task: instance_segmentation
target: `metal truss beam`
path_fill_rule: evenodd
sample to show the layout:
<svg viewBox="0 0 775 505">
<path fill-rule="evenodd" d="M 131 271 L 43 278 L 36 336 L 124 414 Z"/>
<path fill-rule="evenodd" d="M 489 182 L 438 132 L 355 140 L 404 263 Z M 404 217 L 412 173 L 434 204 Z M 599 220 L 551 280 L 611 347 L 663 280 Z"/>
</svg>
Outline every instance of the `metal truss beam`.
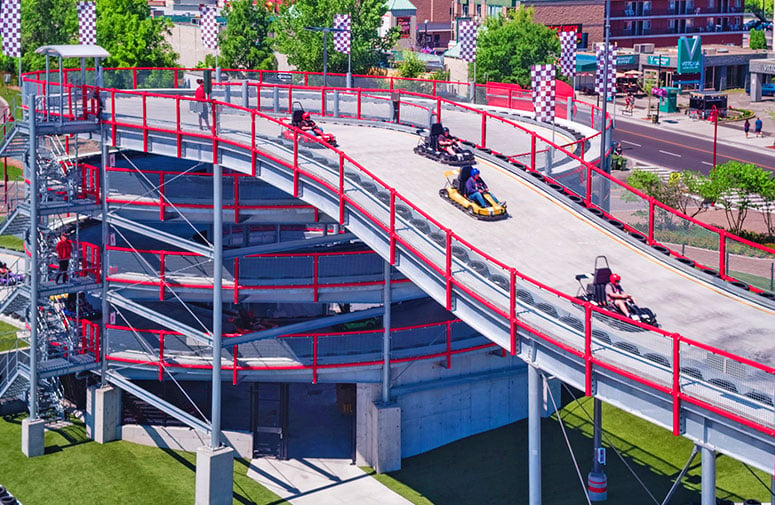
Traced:
<svg viewBox="0 0 775 505">
<path fill-rule="evenodd" d="M 196 253 L 206 257 L 212 259 L 212 248 L 189 240 L 183 239 L 173 234 L 159 230 L 150 226 L 144 225 L 126 218 L 115 215 L 107 215 L 107 222 L 112 225 L 135 232 L 144 236 L 156 239 L 173 246 L 182 248 L 188 251 Z"/>
<path fill-rule="evenodd" d="M 358 238 L 353 234 L 348 232 L 343 234 L 328 235 L 323 237 L 308 239 L 289 241 L 263 245 L 259 245 L 225 251 L 223 255 L 224 259 L 231 259 L 245 255 L 266 254 L 311 247 L 315 246 L 355 240 Z"/>
<path fill-rule="evenodd" d="M 288 334 L 299 333 L 328 326 L 380 316 L 384 313 L 384 307 L 380 307 L 349 313 L 332 316 L 323 317 L 313 320 L 278 327 L 262 331 L 249 333 L 236 337 L 223 340 L 223 346 L 231 346 L 258 340 L 273 338 Z"/>
<path fill-rule="evenodd" d="M 107 299 L 110 304 L 123 308 L 174 331 L 179 332 L 185 336 L 190 337 L 208 346 L 212 346 L 213 340 L 209 333 L 195 329 L 172 318 L 163 314 L 156 312 L 148 307 L 128 299 L 112 292 L 107 294 Z"/>
<path fill-rule="evenodd" d="M 202 433 L 209 435 L 210 431 L 209 423 L 195 417 L 140 387 L 125 377 L 115 371 L 111 370 L 107 374 L 108 381 L 125 391 L 165 413 L 184 423 L 188 426 Z"/>
</svg>

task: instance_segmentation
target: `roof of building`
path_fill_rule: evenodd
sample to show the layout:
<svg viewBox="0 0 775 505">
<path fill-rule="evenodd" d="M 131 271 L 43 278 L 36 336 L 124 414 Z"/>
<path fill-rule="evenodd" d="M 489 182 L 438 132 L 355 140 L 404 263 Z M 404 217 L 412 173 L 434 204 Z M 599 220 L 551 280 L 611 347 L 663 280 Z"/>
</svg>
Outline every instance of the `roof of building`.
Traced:
<svg viewBox="0 0 775 505">
<path fill-rule="evenodd" d="M 49 45 L 39 47 L 35 52 L 42 55 L 66 58 L 108 58 L 111 54 L 99 45 Z"/>
<path fill-rule="evenodd" d="M 386 3 L 389 11 L 395 11 L 416 10 L 416 6 L 409 0 L 387 0 Z"/>
</svg>

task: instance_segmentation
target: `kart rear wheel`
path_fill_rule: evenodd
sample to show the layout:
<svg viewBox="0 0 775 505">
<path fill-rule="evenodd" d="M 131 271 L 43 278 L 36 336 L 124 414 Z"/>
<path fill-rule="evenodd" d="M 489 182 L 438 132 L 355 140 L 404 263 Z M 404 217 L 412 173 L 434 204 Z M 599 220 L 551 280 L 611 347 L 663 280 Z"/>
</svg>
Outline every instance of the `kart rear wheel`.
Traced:
<svg viewBox="0 0 775 505">
<path fill-rule="evenodd" d="M 443 188 L 439 190 L 439 196 L 443 198 L 448 200 L 449 199 L 449 195 L 447 190 Z"/>
</svg>

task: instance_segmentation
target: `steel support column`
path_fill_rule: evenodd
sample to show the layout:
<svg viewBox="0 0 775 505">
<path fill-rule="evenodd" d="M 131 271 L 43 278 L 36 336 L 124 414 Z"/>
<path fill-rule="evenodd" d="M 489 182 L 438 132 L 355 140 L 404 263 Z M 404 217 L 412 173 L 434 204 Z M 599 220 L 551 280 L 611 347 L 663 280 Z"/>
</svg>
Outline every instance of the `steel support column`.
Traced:
<svg viewBox="0 0 775 505">
<path fill-rule="evenodd" d="M 101 206 L 101 255 L 100 259 L 101 267 L 100 271 L 102 284 L 101 295 L 101 306 L 102 316 L 100 327 L 100 365 L 101 386 L 107 386 L 107 361 L 108 347 L 107 326 L 109 319 L 110 306 L 108 302 L 108 285 L 106 281 L 109 271 L 108 247 L 109 243 L 109 228 L 107 219 L 108 211 L 108 173 L 107 166 L 109 162 L 108 145 L 107 139 L 110 133 L 109 128 L 102 123 L 100 129 L 101 151 L 101 160 L 99 194 Z"/>
<path fill-rule="evenodd" d="M 29 373 L 30 377 L 29 408 L 29 416 L 32 421 L 37 420 L 38 416 L 38 331 L 37 317 L 40 277 L 38 232 L 40 199 L 39 190 L 39 179 L 37 171 L 37 158 L 36 115 L 35 111 L 36 95 L 31 93 L 27 98 L 27 109 L 29 128 L 29 137 L 28 150 L 24 158 L 24 162 L 30 182 L 30 224 L 29 233 L 30 255 L 30 304 L 28 312 L 28 319 L 30 327 L 30 356 Z"/>
<path fill-rule="evenodd" d="M 223 214 L 222 169 L 220 164 L 213 164 L 213 207 L 214 211 L 213 222 L 213 309 L 212 342 L 213 361 L 212 378 L 211 433 L 210 447 L 214 449 L 221 446 L 221 381 L 222 333 L 222 274 L 223 252 Z"/>
<path fill-rule="evenodd" d="M 532 365 L 528 365 L 528 432 L 529 466 L 529 505 L 541 505 L 542 501 L 541 492 L 541 417 L 543 404 L 542 400 L 543 384 L 542 377 L 538 369 Z"/>
<path fill-rule="evenodd" d="M 383 301 L 384 312 L 383 313 L 383 353 L 382 388 L 382 403 L 389 403 L 390 399 L 390 361 L 391 339 L 390 335 L 392 294 L 391 291 L 391 266 L 389 261 L 384 261 L 384 278 Z"/>
<path fill-rule="evenodd" d="M 701 461 L 702 465 L 701 476 L 701 505 L 716 505 L 715 488 L 716 490 L 716 455 L 714 450 L 703 446 L 701 449 Z"/>
</svg>

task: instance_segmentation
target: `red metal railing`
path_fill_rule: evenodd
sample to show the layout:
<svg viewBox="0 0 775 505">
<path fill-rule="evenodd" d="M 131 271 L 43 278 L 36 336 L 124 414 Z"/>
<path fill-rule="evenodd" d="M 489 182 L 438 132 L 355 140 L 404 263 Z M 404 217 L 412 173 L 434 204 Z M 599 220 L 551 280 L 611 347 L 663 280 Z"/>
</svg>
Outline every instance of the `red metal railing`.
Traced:
<svg viewBox="0 0 775 505">
<path fill-rule="evenodd" d="M 511 330 L 512 354 L 516 353 L 516 332 L 520 330 L 582 359 L 587 363 L 585 382 L 590 386 L 594 367 L 602 368 L 672 396 L 674 408 L 680 411 L 681 401 L 697 405 L 771 436 L 775 435 L 772 419 L 761 420 L 692 393 L 681 383 L 682 357 L 688 345 L 731 362 L 753 373 L 764 373 L 768 378 L 775 372 L 775 368 L 753 362 L 683 337 L 632 321 L 571 297 L 527 276 L 481 251 L 441 224 L 368 170 L 337 149 L 332 149 L 339 156 L 339 176 L 337 181 L 312 168 L 306 168 L 298 164 L 298 137 L 307 136 L 308 143 L 320 141 L 254 110 L 213 100 L 210 104 L 232 109 L 250 117 L 250 130 L 254 133 L 258 122 L 282 129 L 290 129 L 296 139 L 292 162 L 257 149 L 254 134 L 249 145 L 235 139 L 184 129 L 178 113 L 174 129 L 148 125 L 148 108 L 143 106 L 141 124 L 118 120 L 114 104 L 107 123 L 112 126 L 114 143 L 118 127 L 141 129 L 146 140 L 149 132 L 173 134 L 178 137 L 198 137 L 211 140 L 214 155 L 221 144 L 250 151 L 254 161 L 259 157 L 268 158 L 293 174 L 294 191 L 297 195 L 300 184 L 313 184 L 337 197 L 339 204 L 340 223 L 344 223 L 345 211 L 355 212 L 390 237 L 390 258 L 395 258 L 395 249 L 399 246 L 446 280 L 448 310 L 455 293 L 462 293 L 488 309 L 494 319 L 501 319 Z M 595 317 L 617 320 L 619 325 L 634 325 L 672 343 L 672 367 L 669 381 L 659 381 L 628 370 L 622 365 L 596 356 L 592 349 L 592 321 Z M 574 345 L 526 323 L 515 314 L 519 283 L 551 295 L 569 305 L 581 306 L 585 312 L 584 345 Z M 501 304 L 480 293 L 475 282 L 452 271 L 454 247 L 461 244 L 493 268 L 508 273 L 508 306 L 504 308 Z M 446 242 L 446 255 L 422 251 L 414 246 L 410 232 L 397 230 L 394 226 L 398 201 L 424 217 L 431 227 L 444 235 Z M 345 191 L 345 165 L 356 170 L 390 195 L 391 201 L 386 217 L 357 203 L 357 196 Z M 189 99 L 185 97 L 170 97 L 158 94 L 106 90 L 113 105 L 117 96 L 139 96 L 145 105 L 147 99 L 174 101 L 177 111 Z M 595 174 L 605 176 L 590 164 L 548 141 L 540 140 L 576 159 L 586 171 L 588 181 Z M 491 115 L 480 111 L 482 118 L 482 142 L 486 138 L 484 130 Z M 750 246 L 772 255 L 775 251 L 765 247 Z M 672 431 L 679 434 L 680 426 L 676 417 Z M 212 118 L 215 125 L 218 107 L 212 107 Z M 588 192 L 587 204 L 594 207 Z M 254 162 L 251 173 L 257 172 Z M 689 216 L 678 216 L 690 220 Z"/>
<path fill-rule="evenodd" d="M 345 282 L 321 282 L 319 264 L 322 259 L 347 257 L 360 258 L 379 257 L 374 251 L 350 251 L 348 252 L 259 254 L 233 259 L 233 278 L 225 282 L 223 288 L 227 290 L 233 290 L 234 303 L 238 303 L 239 295 L 243 292 L 270 290 L 303 289 L 312 291 L 313 301 L 317 301 L 319 293 L 323 289 L 374 286 L 383 286 L 385 280 Z M 168 272 L 167 262 L 171 258 L 197 258 L 205 259 L 204 256 L 191 252 L 139 249 L 125 247 L 107 246 L 108 251 L 119 253 L 130 253 L 134 255 L 148 255 L 159 261 L 158 279 L 142 280 L 120 277 L 122 272 L 117 269 L 112 269 L 106 280 L 115 283 L 159 287 L 159 300 L 164 301 L 167 288 L 183 288 L 213 290 L 214 284 L 207 282 L 188 283 L 177 281 L 170 281 L 169 277 L 176 272 Z M 254 285 L 240 279 L 241 266 L 245 263 L 249 263 L 251 258 L 271 260 L 272 259 L 296 259 L 304 262 L 296 262 L 295 266 L 305 271 L 311 271 L 312 283 L 285 283 L 267 276 L 266 281 L 276 281 L 269 284 Z M 390 284 L 395 285 L 409 283 L 408 279 L 393 279 Z M 382 271 L 375 275 L 382 276 Z M 308 276 L 300 274 L 303 278 Z"/>
<path fill-rule="evenodd" d="M 356 356 L 352 362 L 331 362 L 331 356 L 325 356 L 319 351 L 323 347 L 336 347 L 339 338 L 356 336 L 360 339 L 366 339 L 371 336 L 381 340 L 383 329 L 370 330 L 296 334 L 286 334 L 276 338 L 283 340 L 309 340 L 311 352 L 304 360 L 308 363 L 297 363 L 285 365 L 270 364 L 252 365 L 246 364 L 246 359 L 239 359 L 239 345 L 233 345 L 231 366 L 223 366 L 223 370 L 232 370 L 233 384 L 237 382 L 238 372 L 280 370 L 312 370 L 313 382 L 317 382 L 318 370 L 352 367 L 379 366 L 383 363 L 383 358 L 366 360 Z M 447 368 L 452 367 L 452 356 L 497 347 L 495 343 L 486 343 L 453 348 L 453 326 L 464 324 L 459 320 L 451 320 L 443 322 L 392 328 L 391 333 L 394 339 L 400 339 L 402 333 L 420 330 L 436 331 L 443 338 L 435 337 L 432 343 L 418 344 L 418 348 L 432 344 L 435 348 L 444 347 L 444 351 L 428 352 L 411 352 L 411 356 L 390 358 L 391 365 L 413 361 L 443 358 Z M 140 329 L 122 325 L 108 324 L 107 329 L 113 330 L 152 335 L 158 338 L 158 360 L 137 359 L 109 354 L 106 358 L 112 361 L 158 367 L 160 381 L 166 368 L 212 369 L 212 363 L 185 363 L 186 359 L 176 355 L 174 359 L 165 358 L 165 338 L 184 338 L 183 334 L 172 331 L 156 329 Z M 239 337 L 241 333 L 226 333 L 224 345 L 228 347 L 228 338 Z M 374 354 L 365 350 L 363 355 Z M 196 357 L 188 360 L 196 362 Z"/>
</svg>

